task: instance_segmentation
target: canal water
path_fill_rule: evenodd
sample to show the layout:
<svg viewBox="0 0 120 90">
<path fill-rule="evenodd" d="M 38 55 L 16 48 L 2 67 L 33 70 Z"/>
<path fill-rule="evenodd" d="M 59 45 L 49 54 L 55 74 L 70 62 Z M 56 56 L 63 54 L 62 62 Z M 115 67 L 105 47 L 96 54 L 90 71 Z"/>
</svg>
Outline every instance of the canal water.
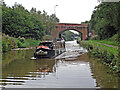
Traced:
<svg viewBox="0 0 120 90">
<path fill-rule="evenodd" d="M 66 52 L 65 52 L 62 54 L 53 59 L 40 59 L 32 60 L 31 57 L 33 57 L 34 49 L 20 50 L 16 50 L 7 52 L 2 55 L 2 78 L 0 81 L 1 87 L 10 88 L 120 88 L 120 82 L 119 84 L 120 78 L 115 74 L 107 72 L 109 71 L 109 68 L 101 63 L 100 61 L 94 58 L 89 57 L 87 50 L 77 44 L 76 41 L 69 41 L 67 42 L 66 43 Z"/>
</svg>

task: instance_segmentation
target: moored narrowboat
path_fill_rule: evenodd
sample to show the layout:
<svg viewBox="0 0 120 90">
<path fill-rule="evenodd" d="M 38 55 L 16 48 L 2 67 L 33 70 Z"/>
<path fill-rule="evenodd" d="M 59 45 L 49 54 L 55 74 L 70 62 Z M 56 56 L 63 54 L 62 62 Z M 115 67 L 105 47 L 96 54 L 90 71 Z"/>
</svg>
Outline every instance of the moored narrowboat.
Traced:
<svg viewBox="0 0 120 90">
<path fill-rule="evenodd" d="M 44 41 L 40 42 L 39 46 L 37 46 L 34 54 L 35 59 L 36 58 L 51 58 L 60 54 L 64 52 L 65 50 L 65 43 L 58 41 L 60 42 L 47 41 Z M 63 46 L 63 44 L 64 44 L 64 45 Z"/>
</svg>

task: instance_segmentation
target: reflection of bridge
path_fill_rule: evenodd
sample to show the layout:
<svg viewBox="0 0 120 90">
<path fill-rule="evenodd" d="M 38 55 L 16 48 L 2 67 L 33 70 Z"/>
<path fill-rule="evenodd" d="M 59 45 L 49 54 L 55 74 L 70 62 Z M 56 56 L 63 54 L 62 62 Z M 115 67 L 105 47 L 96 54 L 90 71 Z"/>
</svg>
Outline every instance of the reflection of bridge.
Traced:
<svg viewBox="0 0 120 90">
<path fill-rule="evenodd" d="M 89 32 L 89 25 L 87 24 L 79 24 L 65 23 L 58 23 L 56 26 L 56 30 L 53 30 L 51 34 L 53 35 L 51 36 L 54 36 L 58 38 L 58 37 L 61 38 L 61 35 L 64 31 L 69 30 L 74 30 L 80 33 L 81 35 L 81 39 L 84 40 L 88 38 Z"/>
</svg>

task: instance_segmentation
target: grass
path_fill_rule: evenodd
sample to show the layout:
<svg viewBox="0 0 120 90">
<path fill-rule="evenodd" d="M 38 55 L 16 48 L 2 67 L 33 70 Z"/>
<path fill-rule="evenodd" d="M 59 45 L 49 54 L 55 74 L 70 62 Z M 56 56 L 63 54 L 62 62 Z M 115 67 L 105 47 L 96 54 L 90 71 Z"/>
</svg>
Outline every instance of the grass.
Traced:
<svg viewBox="0 0 120 90">
<path fill-rule="evenodd" d="M 86 40 L 88 41 L 83 41 L 90 44 L 91 44 L 95 46 L 100 47 L 104 49 L 105 49 L 111 53 L 116 54 L 114 55 L 118 55 L 118 49 L 113 47 L 109 47 L 105 45 L 102 44 L 105 44 L 109 44 L 107 42 L 105 43 L 101 41 L 95 40 Z M 101 42 L 103 43 L 101 44 L 96 43 L 99 42 L 99 43 Z M 108 42 L 109 42 L 109 41 L 108 40 Z"/>
<path fill-rule="evenodd" d="M 120 66 L 119 53 L 119 49 L 117 48 L 118 46 L 112 42 L 113 44 L 110 45 L 113 45 L 114 44 L 115 47 L 109 46 L 104 45 L 110 43 L 110 41 L 106 41 L 106 43 L 104 39 L 104 41 L 102 40 L 103 41 L 93 40 L 87 40 L 85 41 L 79 41 L 80 45 L 87 49 L 88 49 L 88 50 L 91 54 L 92 55 L 95 57 L 100 58 L 103 63 L 104 64 L 109 66 L 112 70 L 120 73 Z M 103 43 L 100 43 L 101 42 Z"/>
<path fill-rule="evenodd" d="M 119 39 L 119 35 L 118 34 L 115 34 L 114 36 L 111 37 L 111 38 L 108 38 L 103 40 L 97 40 L 97 37 L 95 38 L 95 36 L 91 37 L 91 39 L 87 42 L 92 41 L 92 42 L 98 42 L 98 43 L 106 44 L 118 47 L 119 46 L 119 43 L 118 43 L 119 42 L 118 39 Z M 97 35 L 96 35 L 97 36 Z"/>
<path fill-rule="evenodd" d="M 85 42 L 91 43 L 89 42 L 94 42 L 95 43 L 96 42 L 104 44 L 106 44 L 118 47 L 119 46 L 118 42 L 114 41 L 104 40 L 89 40 Z"/>
<path fill-rule="evenodd" d="M 116 41 L 112 41 L 105 39 L 107 40 L 95 40 L 95 42 L 99 42 L 99 43 L 111 45 L 119 47 L 117 46 L 119 45 Z"/>
</svg>

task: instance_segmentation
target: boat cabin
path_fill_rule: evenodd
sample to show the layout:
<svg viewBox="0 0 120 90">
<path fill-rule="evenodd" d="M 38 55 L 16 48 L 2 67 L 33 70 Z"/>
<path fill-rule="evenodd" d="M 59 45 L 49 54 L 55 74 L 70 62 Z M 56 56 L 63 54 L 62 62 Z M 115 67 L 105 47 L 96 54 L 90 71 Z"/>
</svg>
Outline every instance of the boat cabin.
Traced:
<svg viewBox="0 0 120 90">
<path fill-rule="evenodd" d="M 46 42 L 42 42 L 38 45 L 41 46 L 46 46 L 50 48 L 51 49 L 53 49 L 54 45 L 52 41 L 44 41 Z"/>
</svg>

